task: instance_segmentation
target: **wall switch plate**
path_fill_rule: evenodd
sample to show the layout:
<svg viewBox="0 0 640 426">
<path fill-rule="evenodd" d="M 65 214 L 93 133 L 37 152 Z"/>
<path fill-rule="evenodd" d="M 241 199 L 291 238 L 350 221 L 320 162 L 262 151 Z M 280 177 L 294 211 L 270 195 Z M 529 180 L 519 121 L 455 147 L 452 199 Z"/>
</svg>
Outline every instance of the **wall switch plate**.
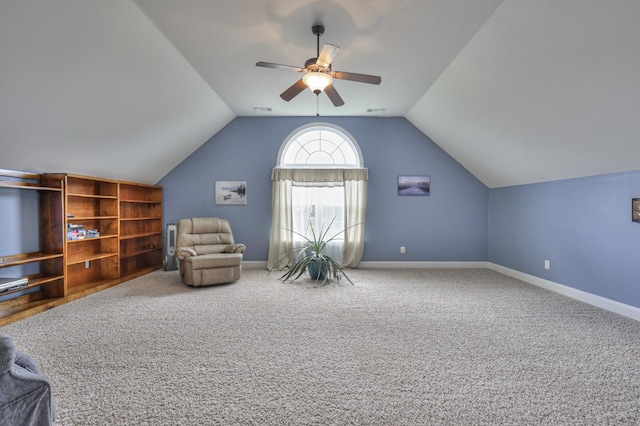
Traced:
<svg viewBox="0 0 640 426">
<path fill-rule="evenodd" d="M 405 254 L 406 252 L 406 248 L 405 246 L 401 246 L 400 248 L 400 252 L 401 254 Z"/>
<path fill-rule="evenodd" d="M 87 269 L 91 267 L 91 262 L 87 260 L 86 262 L 85 260 L 85 268 Z"/>
<path fill-rule="evenodd" d="M 544 263 L 544 265 L 545 269 L 549 270 L 550 268 L 550 262 L 549 260 L 545 260 Z"/>
</svg>

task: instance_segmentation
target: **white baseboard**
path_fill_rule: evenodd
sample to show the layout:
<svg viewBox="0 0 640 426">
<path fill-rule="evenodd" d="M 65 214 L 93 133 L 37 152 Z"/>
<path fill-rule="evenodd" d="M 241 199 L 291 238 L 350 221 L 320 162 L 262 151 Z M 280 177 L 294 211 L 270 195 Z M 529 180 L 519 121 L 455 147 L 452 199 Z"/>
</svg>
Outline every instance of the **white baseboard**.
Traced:
<svg viewBox="0 0 640 426">
<path fill-rule="evenodd" d="M 257 269 L 260 268 L 267 270 L 267 262 L 265 261 L 243 261 L 242 263 L 244 267 L 245 266 Z"/>
<path fill-rule="evenodd" d="M 441 262 L 421 261 L 364 261 L 359 264 L 358 269 L 411 268 L 488 268 L 488 262 L 455 262 L 445 261 Z M 243 265 L 251 267 L 263 267 L 266 269 L 267 265 L 267 261 L 243 261 Z"/>
<path fill-rule="evenodd" d="M 635 320 L 640 321 L 640 308 L 629 305 L 600 296 L 593 294 L 531 275 L 496 264 L 488 262 L 487 267 L 492 270 L 528 283 L 563 295 L 589 304 L 627 317 Z"/>
<path fill-rule="evenodd" d="M 460 261 L 462 262 L 450 261 L 436 262 L 430 261 L 364 261 L 359 264 L 358 268 L 367 269 L 399 268 L 488 268 L 488 262 L 468 262 Z"/>
</svg>

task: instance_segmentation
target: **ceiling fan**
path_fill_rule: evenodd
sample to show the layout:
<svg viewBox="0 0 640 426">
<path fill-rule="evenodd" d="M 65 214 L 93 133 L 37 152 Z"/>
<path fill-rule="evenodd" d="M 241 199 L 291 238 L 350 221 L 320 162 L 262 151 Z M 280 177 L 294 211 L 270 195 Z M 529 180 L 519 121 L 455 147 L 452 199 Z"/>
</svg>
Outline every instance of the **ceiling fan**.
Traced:
<svg viewBox="0 0 640 426">
<path fill-rule="evenodd" d="M 269 68 L 289 70 L 297 72 L 306 73 L 303 77 L 279 95 L 282 99 L 288 102 L 308 87 L 317 95 L 324 91 L 335 107 L 344 105 L 344 101 L 340 96 L 333 85 L 333 79 L 345 80 L 378 85 L 381 83 L 381 77 L 372 75 L 362 74 L 332 70 L 331 63 L 340 50 L 340 47 L 330 44 L 324 44 L 320 51 L 320 37 L 324 32 L 325 29 L 323 25 L 315 25 L 311 27 L 313 33 L 317 38 L 317 57 L 308 59 L 305 63 L 304 68 L 293 66 L 257 61 L 256 66 Z"/>
</svg>

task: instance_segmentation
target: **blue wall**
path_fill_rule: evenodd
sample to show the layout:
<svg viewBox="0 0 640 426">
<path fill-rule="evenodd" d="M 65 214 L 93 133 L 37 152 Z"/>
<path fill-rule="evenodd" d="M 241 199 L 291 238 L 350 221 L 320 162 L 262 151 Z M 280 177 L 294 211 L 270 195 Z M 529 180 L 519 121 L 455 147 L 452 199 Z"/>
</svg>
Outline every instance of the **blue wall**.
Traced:
<svg viewBox="0 0 640 426">
<path fill-rule="evenodd" d="M 489 261 L 516 270 L 634 306 L 640 307 L 640 224 L 631 221 L 631 199 L 640 197 L 640 171 L 495 189 L 490 190 L 489 237 Z M 544 259 L 550 260 L 550 270 L 544 270 Z"/>
<path fill-rule="evenodd" d="M 370 177 L 364 261 L 487 261 L 640 308 L 640 224 L 631 222 L 631 198 L 640 198 L 640 171 L 494 189 L 489 190 L 404 118 L 307 117 L 261 118 L 240 117 L 234 120 L 160 181 L 164 187 L 165 223 L 176 222 L 181 218 L 213 215 L 230 218 L 237 241 L 248 244 L 247 260 L 265 261 L 267 257 L 271 210 L 271 171 L 281 144 L 290 133 L 302 125 L 319 121 L 332 123 L 347 130 L 360 145 Z M 4 188 L 0 195 L 0 256 L 38 250 L 38 193 Z M 214 184 L 216 180 L 247 180 L 247 206 L 217 206 L 214 202 Z M 398 197 L 396 189 L 397 175 L 431 175 L 432 187 L 430 197 Z M 4 268 L 1 275 L 16 276 L 33 272 Z M 406 256 L 399 253 L 400 245 L 408 247 Z M 552 262 L 549 270 L 544 269 L 545 258 Z"/>
<path fill-rule="evenodd" d="M 0 257 L 10 255 L 40 251 L 39 238 L 39 196 L 37 191 L 23 190 L 5 187 L 0 189 Z M 32 263 L 12 267 L 0 268 L 0 277 L 14 278 L 39 273 L 39 263 Z M 36 288 L 10 294 L 0 295 L 0 301 L 11 299 L 20 295 L 36 291 Z"/>
<path fill-rule="evenodd" d="M 4 187 L 0 189 L 0 256 L 12 255 L 40 251 L 39 242 L 39 196 L 37 191 L 25 190 Z M 7 268 L 0 268 L 0 277 L 17 277 L 38 272 L 37 264 L 29 264 Z"/>
<path fill-rule="evenodd" d="M 369 183 L 364 261 L 487 261 L 488 189 L 465 169 L 404 118 L 319 117 L 238 117 L 157 183 L 164 187 L 165 222 L 176 223 L 182 218 L 202 216 L 218 216 L 230 219 L 236 241 L 247 244 L 246 260 L 263 261 L 267 259 L 271 217 L 271 170 L 275 166 L 280 146 L 292 131 L 308 123 L 327 122 L 341 127 L 351 134 L 360 146 L 369 175 Z M 218 180 L 239 180 L 247 182 L 247 206 L 214 205 L 214 183 Z M 397 177 L 403 175 L 429 175 L 431 179 L 431 195 L 427 197 L 398 197 L 397 192 Z M 407 254 L 400 254 L 400 246 L 406 246 Z"/>
</svg>

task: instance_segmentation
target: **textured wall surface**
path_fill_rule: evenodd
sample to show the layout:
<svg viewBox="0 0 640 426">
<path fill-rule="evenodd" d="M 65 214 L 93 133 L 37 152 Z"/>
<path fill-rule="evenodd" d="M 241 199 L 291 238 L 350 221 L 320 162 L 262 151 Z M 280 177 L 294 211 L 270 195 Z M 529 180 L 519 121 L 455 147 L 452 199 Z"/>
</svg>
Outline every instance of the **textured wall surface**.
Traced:
<svg viewBox="0 0 640 426">
<path fill-rule="evenodd" d="M 339 126 L 352 135 L 361 148 L 365 165 L 369 170 L 369 182 L 364 261 L 487 261 L 488 189 L 459 164 L 404 118 L 311 117 L 261 118 L 243 117 L 234 120 L 172 171 L 158 183 L 164 187 L 165 221 L 176 223 L 180 218 L 213 215 L 227 218 L 231 221 L 236 240 L 247 244 L 246 260 L 263 261 L 267 258 L 271 216 L 271 170 L 276 164 L 279 148 L 290 133 L 305 124 L 323 122 Z M 214 201 L 214 185 L 217 180 L 239 180 L 247 182 L 247 204 L 242 206 L 216 205 Z M 397 180 L 399 175 L 427 175 L 431 177 L 431 195 L 424 197 L 402 197 L 397 195 Z M 406 254 L 400 254 L 400 246 L 406 247 Z"/>
</svg>

